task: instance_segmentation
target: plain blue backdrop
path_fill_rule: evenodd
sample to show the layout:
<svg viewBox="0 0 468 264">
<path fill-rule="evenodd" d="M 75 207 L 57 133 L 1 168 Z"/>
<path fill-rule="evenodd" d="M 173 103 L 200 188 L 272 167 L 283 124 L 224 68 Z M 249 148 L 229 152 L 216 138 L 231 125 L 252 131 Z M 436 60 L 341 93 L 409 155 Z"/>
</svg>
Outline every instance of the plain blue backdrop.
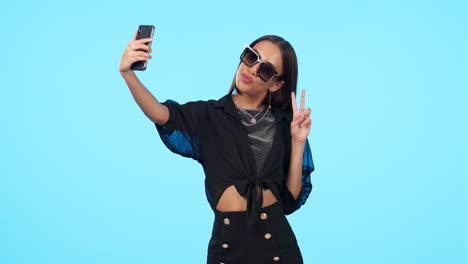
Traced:
<svg viewBox="0 0 468 264">
<path fill-rule="evenodd" d="M 313 125 L 309 137 L 316 167 L 312 177 L 314 188 L 306 204 L 288 218 L 295 232 L 307 264 L 378 263 L 467 263 L 467 164 L 468 6 L 466 1 L 389 1 L 211 1 L 19 1 L 3 2 L 0 14 L 1 37 L 0 172 L 0 263 L 62 264 L 83 263 L 204 263 L 213 217 L 204 194 L 202 169 L 195 161 L 174 155 L 163 146 L 153 125 L 137 106 L 118 70 L 120 57 L 139 24 L 156 25 L 153 57 L 146 71 L 137 73 L 141 80 L 158 99 L 183 102 L 202 99 L 217 99 L 227 93 L 244 45 L 265 34 L 277 34 L 289 40 L 296 50 L 299 61 L 299 88 L 307 90 L 306 103 L 312 110 Z"/>
</svg>

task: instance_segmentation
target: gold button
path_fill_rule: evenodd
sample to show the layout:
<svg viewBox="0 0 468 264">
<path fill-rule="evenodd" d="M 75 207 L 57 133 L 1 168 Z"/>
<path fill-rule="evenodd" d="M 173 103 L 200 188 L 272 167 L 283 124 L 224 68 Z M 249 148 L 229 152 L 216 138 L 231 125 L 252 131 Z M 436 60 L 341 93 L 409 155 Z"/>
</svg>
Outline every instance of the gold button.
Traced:
<svg viewBox="0 0 468 264">
<path fill-rule="evenodd" d="M 230 223 L 230 219 L 228 218 L 224 218 L 224 223 L 225 225 L 229 225 Z"/>
<path fill-rule="evenodd" d="M 267 233 L 264 235 L 265 239 L 270 239 L 271 238 L 271 234 L 269 233 Z"/>
<path fill-rule="evenodd" d="M 226 249 L 230 246 L 226 243 L 223 243 L 222 246 L 222 247 Z"/>
<path fill-rule="evenodd" d="M 276 262 L 278 262 L 280 259 L 280 257 L 276 256 L 272 259 Z"/>
<path fill-rule="evenodd" d="M 268 217 L 266 213 L 264 212 L 262 213 L 261 213 L 260 217 L 262 220 L 266 220 Z"/>
</svg>

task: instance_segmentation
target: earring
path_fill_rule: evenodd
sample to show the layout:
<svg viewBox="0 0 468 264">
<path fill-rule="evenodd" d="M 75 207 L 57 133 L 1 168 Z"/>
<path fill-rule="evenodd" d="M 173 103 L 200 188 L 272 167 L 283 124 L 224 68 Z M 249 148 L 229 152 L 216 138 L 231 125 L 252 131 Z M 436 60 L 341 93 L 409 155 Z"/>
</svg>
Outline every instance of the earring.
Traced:
<svg viewBox="0 0 468 264">
<path fill-rule="evenodd" d="M 271 91 L 269 91 L 269 109 L 271 109 Z"/>
</svg>

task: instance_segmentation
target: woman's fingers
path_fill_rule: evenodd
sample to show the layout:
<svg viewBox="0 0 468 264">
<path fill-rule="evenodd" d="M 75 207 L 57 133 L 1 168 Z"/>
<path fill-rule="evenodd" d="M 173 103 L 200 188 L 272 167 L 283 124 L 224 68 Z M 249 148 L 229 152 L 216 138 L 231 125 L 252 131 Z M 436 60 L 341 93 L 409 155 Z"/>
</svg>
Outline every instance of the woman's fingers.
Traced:
<svg viewBox="0 0 468 264">
<path fill-rule="evenodd" d="M 123 60 L 124 64 L 121 64 L 121 71 L 124 71 L 129 69 L 133 63 L 137 62 L 138 61 L 147 61 L 153 58 L 148 53 L 141 51 L 128 51 L 124 56 Z"/>
<path fill-rule="evenodd" d="M 291 92 L 291 101 L 293 112 L 293 114 L 297 112 L 297 103 L 295 97 L 295 93 L 293 92 Z"/>
<path fill-rule="evenodd" d="M 129 44 L 126 53 L 127 56 L 136 56 L 134 55 L 141 56 L 145 56 L 150 57 L 150 55 L 149 55 L 152 51 L 152 49 L 146 45 L 142 44 Z"/>
<path fill-rule="evenodd" d="M 128 44 L 122 56 L 120 65 L 119 69 L 122 73 L 128 71 L 133 63 L 139 61 L 146 61 L 152 58 L 150 54 L 153 50 L 146 44 L 152 42 L 152 38 L 147 38 L 136 40 L 138 32 L 137 30 L 133 36 L 131 41 Z"/>
<path fill-rule="evenodd" d="M 311 125 L 311 118 L 309 117 L 307 117 L 304 122 L 301 123 L 301 127 L 304 127 L 309 128 Z"/>
<path fill-rule="evenodd" d="M 310 125 L 311 121 L 310 115 L 311 111 L 311 108 L 309 108 L 302 112 L 298 112 L 296 116 L 291 123 L 292 126 L 297 126 L 301 127 L 305 125 L 303 124 L 309 123 Z"/>
<path fill-rule="evenodd" d="M 302 89 L 301 91 L 300 106 L 298 111 L 297 106 L 297 102 L 295 98 L 295 93 L 293 92 L 291 92 L 291 100 L 293 111 L 293 113 L 295 113 L 299 111 L 301 112 L 305 112 L 304 108 L 305 106 L 305 89 Z M 309 113 L 310 115 L 310 112 Z"/>
<path fill-rule="evenodd" d="M 291 121 L 291 126 L 300 126 L 300 124 L 308 117 L 303 113 L 305 112 L 297 112 L 296 116 L 294 117 L 292 123 Z"/>
<path fill-rule="evenodd" d="M 300 111 L 304 111 L 305 99 L 305 89 L 302 89 L 301 92 L 300 107 Z"/>
<path fill-rule="evenodd" d="M 293 119 L 291 123 L 291 133 L 294 134 L 293 136 L 299 139 L 303 140 L 309 133 L 312 122 L 310 116 L 311 112 L 311 108 L 304 109 L 305 105 L 305 89 L 301 89 L 301 96 L 299 110 L 299 112 L 297 108 L 297 103 L 295 99 L 295 95 L 293 91 L 291 94 L 291 100 L 293 111 Z"/>
<path fill-rule="evenodd" d="M 128 46 L 129 49 L 132 50 L 144 50 L 148 52 L 152 52 L 152 49 L 147 45 L 139 43 L 130 43 Z"/>
<path fill-rule="evenodd" d="M 135 56 L 137 57 L 133 57 L 131 61 L 132 65 L 134 62 L 141 61 L 147 61 L 151 58 L 140 56 Z"/>
<path fill-rule="evenodd" d="M 152 58 L 150 54 L 143 51 L 134 51 L 132 52 L 133 51 L 129 52 L 128 56 L 131 58 L 139 57 L 139 58 L 143 57 L 144 58 L 148 58 L 148 59 Z"/>
<path fill-rule="evenodd" d="M 147 43 L 152 42 L 152 39 L 150 38 L 142 38 L 144 39 L 135 40 L 135 42 L 140 43 Z"/>
</svg>

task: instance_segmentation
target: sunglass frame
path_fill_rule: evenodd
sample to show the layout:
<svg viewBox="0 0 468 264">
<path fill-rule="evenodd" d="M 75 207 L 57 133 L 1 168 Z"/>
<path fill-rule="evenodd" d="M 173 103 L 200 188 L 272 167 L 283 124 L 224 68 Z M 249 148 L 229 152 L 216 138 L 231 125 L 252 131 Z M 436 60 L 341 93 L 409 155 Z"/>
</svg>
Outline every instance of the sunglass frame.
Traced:
<svg viewBox="0 0 468 264">
<path fill-rule="evenodd" d="M 271 65 L 266 62 L 262 60 L 260 54 L 257 53 L 254 49 L 247 45 L 243 47 L 245 48 L 241 54 L 240 58 L 241 62 L 245 64 L 246 66 L 250 68 L 251 67 L 258 63 L 260 63 L 259 68 L 258 66 L 256 76 L 260 78 L 262 81 L 267 82 L 268 82 L 275 78 L 279 78 L 280 77 L 276 71 Z M 263 64 L 266 66 L 271 68 L 274 73 L 268 80 L 264 79 L 259 73 L 259 72 L 262 65 Z M 243 58 L 244 58 L 247 51 L 247 50 L 251 51 L 253 53 L 257 56 L 257 60 L 251 64 L 250 65 L 245 62 Z"/>
</svg>

